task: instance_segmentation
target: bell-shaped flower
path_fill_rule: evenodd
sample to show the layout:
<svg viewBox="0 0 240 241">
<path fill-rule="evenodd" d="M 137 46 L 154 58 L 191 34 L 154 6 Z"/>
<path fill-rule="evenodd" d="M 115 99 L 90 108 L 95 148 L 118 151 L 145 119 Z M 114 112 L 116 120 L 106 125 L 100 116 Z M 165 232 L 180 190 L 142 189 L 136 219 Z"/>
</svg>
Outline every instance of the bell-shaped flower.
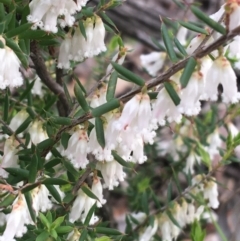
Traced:
<svg viewBox="0 0 240 241">
<path fill-rule="evenodd" d="M 228 103 L 237 103 L 240 98 L 240 94 L 237 89 L 237 78 L 235 73 L 231 66 L 230 62 L 225 58 L 225 57 L 221 56 L 215 60 L 212 65 L 207 74 L 206 78 L 205 89 L 203 97 L 203 99 L 209 99 L 213 101 L 217 101 L 218 91 L 217 89 L 219 84 L 222 84 L 223 88 L 222 99 L 223 97 L 223 102 Z"/>
<path fill-rule="evenodd" d="M 20 238 L 21 237 L 27 232 L 27 229 L 25 225 L 32 224 L 33 224 L 33 222 L 30 216 L 30 214 L 26 203 L 25 198 L 21 193 L 15 201 L 13 205 L 11 213 L 7 215 L 7 222 L 6 227 L 2 235 L 0 238 L 1 241 L 15 241 L 14 237 Z"/>
<path fill-rule="evenodd" d="M 92 188 L 92 192 L 98 197 L 99 201 L 97 201 L 97 207 L 102 207 L 106 202 L 106 201 L 103 196 L 103 189 L 100 178 L 99 177 L 95 175 L 93 178 Z"/>
<path fill-rule="evenodd" d="M 71 38 L 72 37 L 67 36 L 62 42 L 60 46 L 58 59 L 58 63 L 57 67 L 61 69 L 69 69 L 70 67 L 70 60 L 69 62 L 70 56 L 70 50 L 72 45 Z"/>
<path fill-rule="evenodd" d="M 240 24 L 240 4 L 238 0 L 231 0 L 233 1 L 228 1 L 225 6 L 226 12 L 229 16 L 229 26 L 228 26 L 230 31 L 239 26 Z"/>
<path fill-rule="evenodd" d="M 173 122 L 174 121 L 178 123 L 182 120 L 182 115 L 179 110 L 177 106 L 176 106 L 171 98 L 167 92 L 165 88 L 164 88 L 160 90 L 158 94 L 157 99 L 153 105 L 153 113 L 152 117 L 157 120 L 158 124 L 162 126 L 163 124 L 164 126 L 166 122 L 165 120 L 166 118 L 169 122 Z"/>
<path fill-rule="evenodd" d="M 153 225 L 154 226 L 150 225 L 148 226 L 140 236 L 139 239 L 139 241 L 150 241 L 157 231 L 158 227 L 158 223 L 157 219 L 155 219 Z"/>
<path fill-rule="evenodd" d="M 27 110 L 22 109 L 24 110 L 19 111 L 11 120 L 9 126 L 13 131 L 16 131 L 19 126 L 29 117 L 29 114 L 25 111 Z"/>
<path fill-rule="evenodd" d="M 68 142 L 68 146 L 64 153 L 65 156 L 70 160 L 74 167 L 79 168 L 85 168 L 89 162 L 89 161 L 87 158 L 87 153 L 88 139 L 88 135 L 85 129 L 77 128 L 76 129 L 73 134 L 70 138 Z"/>
<path fill-rule="evenodd" d="M 193 174 L 194 174 L 194 167 L 195 163 L 200 163 L 200 157 L 195 153 L 193 152 L 192 151 L 186 159 L 186 164 L 184 170 L 184 172 L 188 174 L 188 173 Z"/>
<path fill-rule="evenodd" d="M 218 208 L 219 204 L 218 195 L 218 188 L 214 178 L 212 178 L 212 180 L 205 182 L 203 194 L 204 194 L 204 198 L 207 200 L 208 200 L 208 205 L 213 208 L 215 209 Z"/>
<path fill-rule="evenodd" d="M 100 170 L 103 177 L 104 183 L 104 187 L 108 188 L 109 190 L 113 190 L 114 187 L 119 185 L 119 182 L 123 182 L 126 175 L 123 170 L 123 166 L 114 160 L 113 161 L 105 162 L 98 162 L 96 168 L 96 169 Z"/>
<path fill-rule="evenodd" d="M 7 87 L 13 88 L 14 87 L 18 87 L 22 85 L 23 83 L 23 78 L 19 70 L 20 66 L 20 61 L 16 55 L 13 50 L 6 46 L 4 46 L 5 47 L 0 49 L 0 62 L 2 63 L 0 67 L 0 89 L 4 89 Z M 0 34 L 0 41 L 5 45 L 5 40 Z"/>
<path fill-rule="evenodd" d="M 179 111 L 183 114 L 190 116 L 199 114 L 201 108 L 200 104 L 201 105 L 199 100 L 201 95 L 202 95 L 204 88 L 204 84 L 203 75 L 200 73 L 202 72 L 194 72 L 191 77 L 186 88 L 182 89 L 180 97 L 181 99 L 181 101 L 178 107 Z"/>
<path fill-rule="evenodd" d="M 11 136 L 5 141 L 4 150 L 4 154 L 2 158 L 2 160 L 0 164 L 0 176 L 6 178 L 8 177 L 8 172 L 7 172 L 2 168 L 7 168 L 12 167 L 10 168 L 15 167 L 13 168 L 19 167 L 18 163 L 18 159 L 17 152 L 18 152 L 17 147 L 17 143 L 14 137 L 12 136 Z"/>
<path fill-rule="evenodd" d="M 42 121 L 38 120 L 36 120 L 32 122 L 29 127 L 29 131 L 31 142 L 35 145 L 36 145 L 41 142 L 47 139 L 48 139 L 48 137 L 47 132 L 43 129 L 43 125 Z"/>
<path fill-rule="evenodd" d="M 144 67 L 151 76 L 156 76 L 159 70 L 163 69 L 162 68 L 167 55 L 166 54 L 165 52 L 152 52 L 149 54 L 141 55 L 140 58 L 142 66 Z"/>
</svg>

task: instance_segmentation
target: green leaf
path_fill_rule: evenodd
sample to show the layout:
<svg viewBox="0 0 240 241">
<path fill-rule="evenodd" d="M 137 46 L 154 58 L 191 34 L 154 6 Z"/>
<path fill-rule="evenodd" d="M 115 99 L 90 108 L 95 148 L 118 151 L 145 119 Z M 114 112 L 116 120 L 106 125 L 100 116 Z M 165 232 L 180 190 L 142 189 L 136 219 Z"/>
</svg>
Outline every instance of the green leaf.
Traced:
<svg viewBox="0 0 240 241">
<path fill-rule="evenodd" d="M 85 228 L 81 233 L 81 235 L 79 239 L 79 241 L 86 241 L 87 236 L 88 232 Z"/>
<path fill-rule="evenodd" d="M 81 87 L 77 84 L 75 84 L 74 88 L 74 92 L 76 97 L 79 104 L 85 112 L 88 112 L 89 110 L 89 106 L 83 93 Z"/>
<path fill-rule="evenodd" d="M 72 122 L 71 118 L 67 117 L 62 117 L 52 116 L 50 119 L 50 121 L 54 123 L 54 124 L 61 125 L 70 125 Z"/>
<path fill-rule="evenodd" d="M 28 95 L 31 91 L 34 85 L 35 81 L 33 81 L 30 83 L 27 82 L 27 84 L 26 88 L 20 96 L 18 100 L 21 101 L 26 97 L 28 96 Z"/>
<path fill-rule="evenodd" d="M 69 182 L 63 179 L 57 178 L 47 178 L 41 182 L 43 183 L 41 184 L 48 185 L 64 185 L 69 183 Z"/>
<path fill-rule="evenodd" d="M 204 164 L 209 168 L 211 167 L 211 161 L 209 153 L 205 151 L 203 147 L 202 147 L 200 143 L 198 143 L 197 150 L 197 151 L 200 156 L 203 163 Z"/>
<path fill-rule="evenodd" d="M 63 234 L 70 233 L 72 231 L 73 231 L 74 228 L 70 226 L 62 226 L 58 227 L 54 230 L 59 234 Z"/>
<path fill-rule="evenodd" d="M 131 82 L 136 84 L 140 86 L 144 86 L 145 85 L 145 81 L 140 77 L 127 69 L 124 67 L 116 63 L 112 62 L 112 65 L 117 72 L 123 76 L 128 80 Z"/>
<path fill-rule="evenodd" d="M 97 238 L 96 237 L 95 241 L 111 241 L 112 239 L 106 236 L 101 236 L 103 237 Z"/>
<path fill-rule="evenodd" d="M 54 198 L 57 202 L 61 203 L 62 202 L 61 197 L 56 188 L 52 185 L 45 185 L 49 191 L 50 193 Z"/>
<path fill-rule="evenodd" d="M 32 190 L 40 185 L 37 181 L 36 183 L 30 184 L 25 185 L 22 189 L 21 191 L 23 194 L 28 192 Z"/>
<path fill-rule="evenodd" d="M 95 119 L 95 126 L 96 134 L 98 142 L 103 149 L 105 146 L 105 140 L 104 131 L 103 122 L 101 118 L 97 117 Z"/>
<path fill-rule="evenodd" d="M 46 217 L 45 216 L 45 215 L 39 212 L 39 218 L 43 225 L 49 230 L 50 228 L 50 223 Z"/>
<path fill-rule="evenodd" d="M 89 197 L 91 198 L 99 201 L 98 197 L 86 186 L 83 185 L 81 188 L 84 193 Z"/>
<path fill-rule="evenodd" d="M 63 86 L 65 95 L 67 97 L 68 103 L 71 107 L 73 103 L 73 102 L 68 90 L 67 86 L 65 82 L 63 82 Z"/>
<path fill-rule="evenodd" d="M 192 241 L 204 241 L 206 235 L 206 231 L 202 230 L 200 223 L 195 218 L 195 220 L 191 227 L 191 237 Z"/>
<path fill-rule="evenodd" d="M 50 227 L 51 229 L 55 229 L 60 226 L 63 222 L 65 218 L 65 216 L 60 216 L 62 217 L 59 217 L 52 223 Z"/>
<path fill-rule="evenodd" d="M 94 108 L 91 112 L 93 117 L 99 117 L 104 114 L 109 112 L 119 107 L 120 105 L 120 101 L 117 99 L 113 99 L 104 104 L 98 107 Z"/>
<path fill-rule="evenodd" d="M 109 101 L 115 97 L 115 95 L 116 87 L 118 78 L 118 74 L 115 70 L 111 75 L 109 80 L 108 85 L 106 96 L 107 101 Z"/>
<path fill-rule="evenodd" d="M 19 176 L 24 178 L 28 178 L 29 176 L 29 171 L 24 169 L 16 168 L 2 168 L 9 173 L 14 176 Z"/>
<path fill-rule="evenodd" d="M 13 205 L 12 204 L 16 198 L 17 196 L 14 194 L 11 193 L 7 195 L 3 200 L 3 201 L 0 202 L 0 208 L 5 208 L 9 206 L 9 205 Z"/>
<path fill-rule="evenodd" d="M 209 35 L 208 31 L 195 25 L 191 23 L 180 21 L 178 21 L 179 24 L 186 28 L 195 32 L 200 33 L 207 35 Z"/>
<path fill-rule="evenodd" d="M 194 71 L 197 64 L 197 62 L 194 57 L 190 57 L 183 72 L 183 73 L 180 78 L 180 81 L 182 88 L 185 88 L 187 85 Z"/>
<path fill-rule="evenodd" d="M 61 138 L 61 143 L 65 150 L 66 150 L 68 146 L 68 142 L 71 136 L 70 134 L 65 132 L 66 133 L 62 133 Z"/>
<path fill-rule="evenodd" d="M 51 231 L 50 229 L 50 234 L 55 240 L 59 237 L 58 236 L 57 232 L 53 229 Z"/>
<path fill-rule="evenodd" d="M 48 169 L 52 168 L 56 166 L 60 163 L 61 163 L 61 159 L 59 158 L 55 158 L 53 159 L 45 164 L 44 163 L 44 168 L 47 169 Z"/>
<path fill-rule="evenodd" d="M 36 222 L 36 213 L 34 209 L 33 208 L 32 203 L 33 205 L 31 193 L 29 192 L 28 192 L 24 194 L 25 198 L 28 208 L 30 215 L 34 223 Z"/>
<path fill-rule="evenodd" d="M 9 107 L 9 103 L 8 90 L 7 90 L 5 95 L 4 106 L 4 107 L 3 119 L 6 123 L 8 119 Z"/>
<path fill-rule="evenodd" d="M 117 151 L 112 151 L 112 154 L 115 160 L 121 165 L 128 168 L 130 168 L 132 167 L 128 164 L 130 163 L 128 163 L 121 157 L 115 152 Z"/>
<path fill-rule="evenodd" d="M 180 103 L 181 100 L 174 88 L 170 82 L 165 82 L 164 85 L 165 88 L 172 100 L 176 106 Z"/>
<path fill-rule="evenodd" d="M 94 212 L 96 208 L 96 201 L 95 203 L 91 208 L 88 213 L 86 218 L 84 222 L 84 225 L 87 226 L 89 225 L 91 219 Z"/>
<path fill-rule="evenodd" d="M 87 39 L 87 37 L 85 29 L 83 22 L 83 21 L 80 20 L 79 23 L 79 28 L 81 33 L 85 39 L 86 41 Z"/>
<path fill-rule="evenodd" d="M 29 116 L 17 129 L 15 132 L 15 134 L 18 134 L 26 130 L 31 122 L 32 120 Z"/>
<path fill-rule="evenodd" d="M 171 202 L 172 194 L 172 181 L 170 180 L 168 184 L 167 197 L 167 202 L 170 203 Z"/>
<path fill-rule="evenodd" d="M 118 31 L 116 26 L 112 20 L 107 16 L 108 15 L 103 12 L 101 12 L 100 15 L 105 21 L 107 23 L 113 27 Z"/>
<path fill-rule="evenodd" d="M 201 20 L 206 24 L 216 31 L 224 35 L 226 34 L 226 29 L 220 24 L 215 21 L 209 17 L 204 13 L 197 7 L 195 6 L 191 6 L 191 9 L 194 15 Z"/>
<path fill-rule="evenodd" d="M 96 227 L 95 229 L 96 233 L 104 234 L 109 235 L 122 235 L 124 234 L 119 231 L 115 229 L 103 227 Z"/>
<path fill-rule="evenodd" d="M 29 175 L 28 182 L 30 183 L 34 183 L 36 179 L 37 175 L 38 167 L 38 156 L 35 154 L 34 154 L 30 162 L 30 164 L 28 168 L 29 170 Z"/>
<path fill-rule="evenodd" d="M 50 234 L 46 231 L 43 231 L 42 233 L 37 236 L 36 241 L 46 241 L 48 239 L 49 235 Z"/>
<path fill-rule="evenodd" d="M 37 147 L 39 150 L 43 150 L 54 145 L 54 140 L 50 138 L 48 139 L 47 139 L 41 142 L 37 145 Z"/>
<path fill-rule="evenodd" d="M 174 38 L 174 42 L 179 51 L 182 55 L 187 56 L 188 55 L 185 49 L 182 45 L 177 38 Z"/>
<path fill-rule="evenodd" d="M 166 50 L 171 61 L 173 62 L 177 62 L 178 60 L 175 53 L 172 42 L 172 40 L 169 35 L 166 25 L 163 23 L 162 22 L 161 31 L 161 32 L 164 44 L 165 44 Z"/>
<path fill-rule="evenodd" d="M 141 201 L 141 205 L 144 212 L 148 215 L 149 215 L 149 205 L 147 192 L 146 191 L 142 193 Z"/>
<path fill-rule="evenodd" d="M 79 176 L 79 173 L 78 172 L 69 161 L 67 161 L 64 159 L 61 160 L 63 164 L 66 169 L 67 170 L 76 178 L 80 177 Z"/>
<path fill-rule="evenodd" d="M 29 29 L 30 27 L 31 29 L 32 23 L 26 23 L 24 24 L 23 24 L 18 27 L 11 30 L 6 33 L 6 37 L 9 38 L 11 38 L 17 35 L 18 35 L 23 32 Z"/>
</svg>

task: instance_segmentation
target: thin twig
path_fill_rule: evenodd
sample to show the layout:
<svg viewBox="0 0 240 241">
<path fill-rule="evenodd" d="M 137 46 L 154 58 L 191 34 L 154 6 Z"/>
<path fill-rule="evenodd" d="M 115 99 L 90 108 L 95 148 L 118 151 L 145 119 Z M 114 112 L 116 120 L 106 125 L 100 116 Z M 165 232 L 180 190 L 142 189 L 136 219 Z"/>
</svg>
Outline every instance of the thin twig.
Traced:
<svg viewBox="0 0 240 241">
<path fill-rule="evenodd" d="M 65 114 L 63 115 L 67 116 L 69 111 L 69 107 L 68 102 L 63 89 L 49 74 L 47 70 L 46 66 L 39 49 L 38 45 L 36 41 L 32 41 L 30 46 L 31 48 L 31 58 L 35 66 L 37 75 L 38 75 L 43 82 L 52 92 L 58 96 L 59 100 L 64 108 Z"/>
</svg>

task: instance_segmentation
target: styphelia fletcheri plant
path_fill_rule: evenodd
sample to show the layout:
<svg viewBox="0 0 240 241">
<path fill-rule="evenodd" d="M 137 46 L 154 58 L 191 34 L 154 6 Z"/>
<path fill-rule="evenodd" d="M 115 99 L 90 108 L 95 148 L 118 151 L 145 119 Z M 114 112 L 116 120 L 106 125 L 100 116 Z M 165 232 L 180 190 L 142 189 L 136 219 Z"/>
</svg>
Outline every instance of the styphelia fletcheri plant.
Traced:
<svg viewBox="0 0 240 241">
<path fill-rule="evenodd" d="M 203 219 L 204 215 L 219 206 L 217 181 L 214 176 L 214 172 L 231 161 L 237 153 L 239 138 L 238 129 L 232 122 L 238 114 L 237 110 L 240 94 L 237 88 L 237 77 L 233 68 L 238 68 L 240 61 L 240 0 L 227 0 L 218 12 L 208 16 L 193 5 L 187 6 L 205 27 L 202 28 L 193 23 L 175 20 L 176 35 L 171 34 L 164 21 L 161 24 L 162 43 L 165 50 L 140 56 L 142 67 L 154 78 L 147 81 L 122 66 L 128 50 L 124 45 L 114 24 L 104 11 L 124 3 L 120 1 L 99 1 L 98 6 L 90 7 L 87 0 L 34 0 L 30 2 L 0 0 L 0 49 L 1 129 L 2 156 L 0 156 L 0 209 L 1 241 L 24 240 L 66 240 L 71 241 L 82 240 L 138 240 L 142 241 L 159 240 L 168 241 L 175 240 L 189 224 L 192 228 L 191 236 L 198 240 L 203 240 L 205 234 L 199 224 Z M 75 75 L 74 68 L 89 58 L 107 55 L 109 43 L 105 43 L 106 28 L 119 47 L 107 56 L 113 55 L 102 77 L 88 93 L 84 86 Z M 130 210 L 126 215 L 126 230 L 118 230 L 109 225 L 102 218 L 100 210 L 109 205 L 106 192 L 116 188 L 129 197 Z M 167 177 L 170 181 L 165 193 L 160 193 L 151 186 L 148 163 L 154 161 L 153 152 L 160 163 L 162 158 L 167 159 L 172 170 Z M 227 110 L 223 120 L 229 133 L 227 139 L 220 136 L 221 123 L 215 121 L 217 114 L 216 107 L 219 102 L 224 102 Z M 116 86 L 119 78 L 134 83 L 134 89 L 119 98 L 115 97 Z M 64 77 L 73 76 L 76 81 L 74 89 L 75 99 L 70 95 Z M 177 175 L 185 175 L 189 187 L 182 188 Z M 178 195 L 173 196 L 172 185 L 178 189 Z M 49 49 L 59 49 L 59 53 L 48 51 Z M 143 162 L 146 169 L 140 169 Z M 153 169 L 151 175 L 157 175 Z M 56 68 L 56 75 L 51 73 Z M 219 92 L 219 84 L 223 90 Z"/>
</svg>

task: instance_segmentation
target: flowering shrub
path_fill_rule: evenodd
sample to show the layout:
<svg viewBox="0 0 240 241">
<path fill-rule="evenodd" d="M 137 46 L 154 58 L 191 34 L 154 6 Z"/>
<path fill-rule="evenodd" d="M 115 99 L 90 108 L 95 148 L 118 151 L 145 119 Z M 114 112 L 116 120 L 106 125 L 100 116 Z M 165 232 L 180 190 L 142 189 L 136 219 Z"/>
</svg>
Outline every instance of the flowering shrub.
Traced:
<svg viewBox="0 0 240 241">
<path fill-rule="evenodd" d="M 124 3 L 124 1 L 102 0 L 94 8 L 85 0 L 41 0 L 21 1 L 0 0 L 0 102 L 0 117 L 2 151 L 0 157 L 0 209 L 1 241 L 24 240 L 32 241 L 53 240 L 83 241 L 88 240 L 105 241 L 109 240 L 140 241 L 160 240 L 167 241 L 176 240 L 183 232 L 194 241 L 203 241 L 206 234 L 202 225 L 207 216 L 219 228 L 211 212 L 219 207 L 217 179 L 213 176 L 220 168 L 238 159 L 237 147 L 240 143 L 240 136 L 233 120 L 239 115 L 238 105 L 240 94 L 237 88 L 237 77 L 234 70 L 240 67 L 240 0 L 227 0 L 218 12 L 208 16 L 193 4 L 187 6 L 177 1 L 180 7 L 193 13 L 200 23 L 177 20 L 169 27 L 166 20 L 162 18 L 161 27 L 162 42 L 154 42 L 162 50 L 139 56 L 142 66 L 152 78 L 147 81 L 123 66 L 128 50 L 116 29 L 115 25 L 105 12 Z M 91 57 L 113 55 L 102 75 L 93 87 L 87 91 L 74 72 L 75 67 Z M 129 211 L 125 216 L 125 230 L 112 226 L 110 214 L 106 211 L 109 207 L 107 194 L 117 190 L 128 198 Z M 116 86 L 119 78 L 132 83 L 134 89 L 116 98 Z M 116 41 L 117 46 L 111 53 L 105 40 L 106 30 Z M 75 79 L 74 94 L 69 93 L 67 82 L 69 76 Z M 160 192 L 154 180 L 163 180 L 168 183 Z M 219 118 L 219 103 L 224 103 L 225 115 Z"/>
</svg>

